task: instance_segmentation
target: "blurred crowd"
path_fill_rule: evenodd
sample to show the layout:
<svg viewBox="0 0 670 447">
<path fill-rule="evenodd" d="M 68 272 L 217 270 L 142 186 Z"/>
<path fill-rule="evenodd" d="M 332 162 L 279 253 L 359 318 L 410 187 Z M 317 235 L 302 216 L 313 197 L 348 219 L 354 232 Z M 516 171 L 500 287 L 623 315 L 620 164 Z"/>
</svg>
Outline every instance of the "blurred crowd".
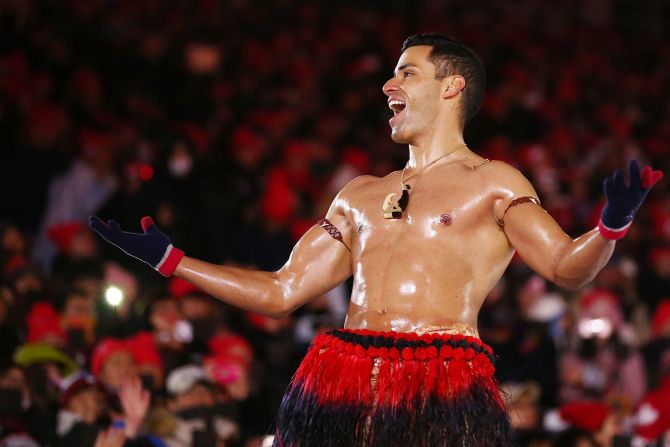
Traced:
<svg viewBox="0 0 670 447">
<path fill-rule="evenodd" d="M 390 115 L 380 88 L 395 66 L 402 39 L 417 31 L 443 31 L 472 46 L 488 68 L 488 93 L 483 109 L 466 130 L 466 140 L 475 152 L 514 164 L 532 181 L 546 209 L 572 237 L 594 227 L 603 204 L 602 179 L 634 157 L 670 174 L 670 11 L 662 0 L 523 1 L 324 1 L 179 0 L 11 0 L 0 2 L 0 425 L 0 446 L 119 445 L 188 446 L 261 446 L 273 429 L 273 418 L 286 385 L 315 333 L 343 324 L 350 284 L 344 284 L 280 321 L 226 307 L 180 279 L 166 279 L 95 238 L 85 224 L 89 214 L 117 220 L 122 228 L 139 231 L 139 219 L 148 214 L 189 256 L 239 266 L 273 271 L 285 262 L 295 241 L 324 214 L 336 191 L 359 174 L 383 175 L 404 165 L 406 149 L 391 142 L 386 121 Z M 523 447 L 662 445 L 670 426 L 670 181 L 664 180 L 653 189 L 627 237 L 619 243 L 612 261 L 589 287 L 572 294 L 543 281 L 516 258 L 480 313 L 480 335 L 499 355 L 496 374 Z"/>
</svg>

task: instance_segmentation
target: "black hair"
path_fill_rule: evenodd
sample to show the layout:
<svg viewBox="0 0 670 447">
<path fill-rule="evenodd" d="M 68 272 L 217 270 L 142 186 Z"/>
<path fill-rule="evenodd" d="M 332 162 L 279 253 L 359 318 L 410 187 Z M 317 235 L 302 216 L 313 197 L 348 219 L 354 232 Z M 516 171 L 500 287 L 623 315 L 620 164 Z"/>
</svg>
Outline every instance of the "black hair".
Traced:
<svg viewBox="0 0 670 447">
<path fill-rule="evenodd" d="M 461 75 L 466 81 L 466 85 L 462 91 L 463 95 L 461 109 L 461 118 L 463 124 L 467 123 L 480 109 L 484 99 L 486 83 L 486 75 L 484 66 L 482 62 L 473 50 L 462 43 L 442 33 L 426 33 L 409 36 L 402 44 L 401 53 L 413 46 L 431 46 L 432 48 L 428 59 L 436 66 L 435 77 L 438 81 L 452 75 Z"/>
</svg>

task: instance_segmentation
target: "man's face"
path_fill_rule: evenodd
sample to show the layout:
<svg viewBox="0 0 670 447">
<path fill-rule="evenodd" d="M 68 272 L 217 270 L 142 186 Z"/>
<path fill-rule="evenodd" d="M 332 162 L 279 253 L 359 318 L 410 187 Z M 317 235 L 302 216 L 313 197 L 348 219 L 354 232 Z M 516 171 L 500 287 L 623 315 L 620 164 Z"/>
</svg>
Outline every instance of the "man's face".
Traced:
<svg viewBox="0 0 670 447">
<path fill-rule="evenodd" d="M 432 46 L 415 46 L 407 49 L 400 57 L 394 72 L 394 76 L 384 84 L 383 91 L 388 97 L 388 103 L 395 114 L 389 121 L 392 131 L 391 137 L 394 142 L 404 144 L 416 144 L 416 137 L 429 129 L 435 123 L 441 103 L 441 94 L 443 81 L 435 80 L 435 66 L 429 59 Z"/>
</svg>

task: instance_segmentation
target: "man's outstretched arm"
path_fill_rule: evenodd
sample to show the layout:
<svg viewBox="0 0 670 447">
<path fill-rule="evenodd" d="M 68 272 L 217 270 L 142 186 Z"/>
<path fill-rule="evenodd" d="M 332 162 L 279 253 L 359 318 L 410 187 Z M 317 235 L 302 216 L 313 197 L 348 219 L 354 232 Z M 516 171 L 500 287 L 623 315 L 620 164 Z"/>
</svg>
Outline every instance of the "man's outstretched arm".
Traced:
<svg viewBox="0 0 670 447">
<path fill-rule="evenodd" d="M 607 203 L 602 213 L 598 227 L 575 239 L 568 236 L 553 219 L 540 207 L 533 204 L 504 208 L 508 212 L 504 216 L 504 230 L 510 242 L 529 266 L 549 280 L 564 288 L 575 290 L 589 283 L 606 264 L 614 251 L 615 242 L 626 234 L 632 223 L 635 214 L 653 185 L 662 178 L 662 174 L 647 167 L 641 171 L 636 161 L 632 161 L 629 165 L 628 183 L 625 182 L 623 172 L 619 170 L 605 180 L 604 187 Z M 525 178 L 518 174 L 518 178 L 514 180 L 512 189 L 516 195 L 535 196 L 535 192 Z"/>
<path fill-rule="evenodd" d="M 213 264 L 185 256 L 181 251 L 173 248 L 168 237 L 157 229 L 149 217 L 142 220 L 143 233 L 124 233 L 113 220 L 105 223 L 93 216 L 89 225 L 106 240 L 124 251 L 148 264 L 166 276 L 175 275 L 190 282 L 207 293 L 233 306 L 275 317 L 285 316 L 309 300 L 326 292 L 351 276 L 350 252 L 347 245 L 336 240 L 320 225 L 313 226 L 295 246 L 287 263 L 277 272 L 258 271 Z M 344 241 L 350 241 L 350 226 L 344 211 L 344 200 L 340 198 L 341 193 L 334 201 L 326 217 L 341 233 Z"/>
<path fill-rule="evenodd" d="M 604 238 L 596 228 L 575 239 L 570 238 L 549 214 L 537 205 L 525 205 L 509 211 L 505 219 L 505 231 L 509 240 L 524 261 L 534 270 L 548 280 L 566 289 L 573 290 L 579 289 L 593 280 L 597 274 L 607 263 L 615 249 L 615 241 Z"/>
<path fill-rule="evenodd" d="M 174 274 L 192 283 L 207 293 L 233 306 L 276 317 L 286 316 L 311 299 L 328 291 L 348 278 L 351 274 L 350 252 L 345 245 L 335 240 L 319 225 L 314 225 L 300 240 L 293 249 L 289 259 L 283 267 L 275 272 L 257 271 L 212 264 L 192 258 L 186 257 L 181 261 Z M 343 218 L 328 214 L 327 218 L 343 232 L 347 226 Z"/>
</svg>

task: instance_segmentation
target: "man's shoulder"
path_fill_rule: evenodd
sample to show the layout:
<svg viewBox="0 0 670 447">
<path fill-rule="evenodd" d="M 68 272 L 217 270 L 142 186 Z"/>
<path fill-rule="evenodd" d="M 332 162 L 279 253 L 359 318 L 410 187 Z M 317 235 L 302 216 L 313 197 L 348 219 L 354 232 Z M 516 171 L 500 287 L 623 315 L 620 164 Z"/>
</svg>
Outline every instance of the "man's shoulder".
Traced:
<svg viewBox="0 0 670 447">
<path fill-rule="evenodd" d="M 513 200 L 522 197 L 531 197 L 538 198 L 537 193 L 528 179 L 516 168 L 502 161 L 491 161 L 482 173 L 493 200 L 493 206 L 494 218 L 498 221 L 503 218 L 505 211 Z"/>
<path fill-rule="evenodd" d="M 380 179 L 379 177 L 368 175 L 361 175 L 351 180 L 339 191 L 334 199 L 328 212 L 329 219 L 338 216 L 345 216 L 353 208 L 359 207 L 355 203 L 359 204 L 363 192 L 372 190 L 371 186 L 376 184 Z"/>
<path fill-rule="evenodd" d="M 520 171 L 516 168 L 508 163 L 501 160 L 490 160 L 490 161 L 482 165 L 475 170 L 485 172 L 487 176 L 493 175 L 496 176 L 511 176 L 522 175 Z"/>
<path fill-rule="evenodd" d="M 526 189 L 530 184 L 527 178 L 515 167 L 503 161 L 497 160 L 491 160 L 491 161 L 477 168 L 482 178 L 493 187 L 498 187 L 509 188 L 513 190 L 519 188 Z"/>
<path fill-rule="evenodd" d="M 372 187 L 386 177 L 381 178 L 376 176 L 370 175 L 362 175 L 355 178 L 345 185 L 340 191 L 338 195 L 341 196 L 348 196 L 352 194 L 359 192 L 364 188 L 368 188 Z"/>
</svg>

